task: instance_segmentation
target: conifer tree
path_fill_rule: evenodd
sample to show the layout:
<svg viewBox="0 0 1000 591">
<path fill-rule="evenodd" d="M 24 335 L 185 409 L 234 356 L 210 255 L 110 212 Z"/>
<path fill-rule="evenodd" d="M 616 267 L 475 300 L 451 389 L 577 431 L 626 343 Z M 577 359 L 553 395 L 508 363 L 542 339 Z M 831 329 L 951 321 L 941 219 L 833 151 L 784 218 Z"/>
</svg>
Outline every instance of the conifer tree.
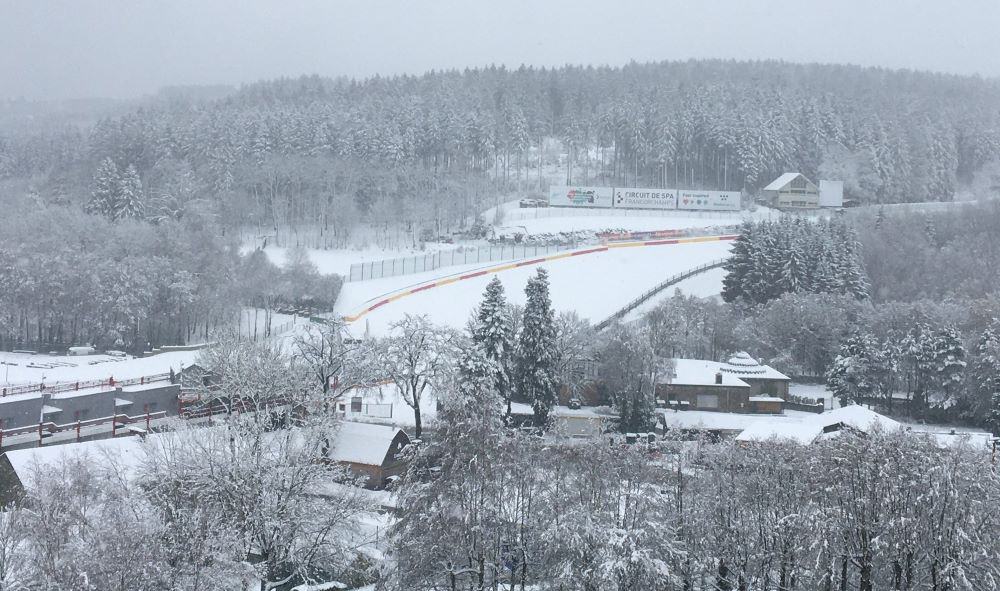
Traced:
<svg viewBox="0 0 1000 591">
<path fill-rule="evenodd" d="M 143 201 L 143 193 L 141 181 L 135 168 L 132 164 L 131 164 L 121 176 L 119 183 L 117 199 L 115 203 L 115 215 L 114 219 L 131 218 L 136 219 L 142 219 L 144 210 Z"/>
<path fill-rule="evenodd" d="M 509 417 L 512 392 L 511 377 L 514 343 L 513 327 L 509 317 L 502 283 L 495 276 L 487 286 L 483 299 L 479 307 L 472 330 L 472 341 L 481 350 L 493 387 L 506 404 L 506 416 Z"/>
<path fill-rule="evenodd" d="M 986 410 L 988 426 L 996 436 L 1000 436 L 1000 320 L 995 320 L 981 334 L 976 346 L 973 367 L 973 379 L 975 383 L 971 385 L 979 394 L 980 403 L 976 405 L 976 410 Z"/>
<path fill-rule="evenodd" d="M 556 383 L 554 358 L 556 334 L 553 313 L 549 296 L 547 271 L 539 267 L 535 277 L 529 279 L 525 290 L 527 298 L 518 344 L 517 375 L 520 396 L 531 404 L 537 425 L 544 428 L 548 422 L 549 412 L 556 402 Z"/>
<path fill-rule="evenodd" d="M 87 212 L 105 216 L 112 220 L 116 219 L 118 198 L 120 189 L 120 174 L 114 161 L 110 158 L 105 158 L 100 164 L 94 177 L 95 187 L 86 208 Z"/>
</svg>

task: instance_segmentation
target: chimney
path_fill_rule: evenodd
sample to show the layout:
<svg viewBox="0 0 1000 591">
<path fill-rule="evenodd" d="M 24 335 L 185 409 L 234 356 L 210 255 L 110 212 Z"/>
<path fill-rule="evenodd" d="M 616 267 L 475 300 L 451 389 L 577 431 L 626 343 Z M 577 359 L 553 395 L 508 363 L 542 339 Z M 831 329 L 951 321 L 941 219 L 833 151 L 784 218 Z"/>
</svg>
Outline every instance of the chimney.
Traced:
<svg viewBox="0 0 1000 591">
<path fill-rule="evenodd" d="M 717 371 L 715 375 L 715 384 L 720 386 L 723 382 L 723 376 L 721 371 Z"/>
</svg>

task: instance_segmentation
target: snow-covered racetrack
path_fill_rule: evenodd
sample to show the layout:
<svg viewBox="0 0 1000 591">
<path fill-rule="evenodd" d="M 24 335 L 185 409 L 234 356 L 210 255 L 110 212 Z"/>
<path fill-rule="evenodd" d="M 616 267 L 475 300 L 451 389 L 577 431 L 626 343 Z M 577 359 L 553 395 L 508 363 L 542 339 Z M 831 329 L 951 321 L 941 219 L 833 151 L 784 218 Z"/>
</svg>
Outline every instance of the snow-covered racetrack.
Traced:
<svg viewBox="0 0 1000 591">
<path fill-rule="evenodd" d="M 372 335 L 383 334 L 390 324 L 408 314 L 427 314 L 433 322 L 457 328 L 463 327 L 479 301 L 487 283 L 495 276 L 502 280 L 510 302 L 524 304 L 523 290 L 528 279 L 539 265 L 549 270 L 551 298 L 556 311 L 574 311 L 593 322 L 598 322 L 622 307 L 627 302 L 666 278 L 696 266 L 728 256 L 731 236 L 610 245 L 596 249 L 585 249 L 586 254 L 562 253 L 543 260 L 464 268 L 450 268 L 432 273 L 345 284 L 335 311 L 346 318 L 357 335 L 368 329 Z"/>
</svg>

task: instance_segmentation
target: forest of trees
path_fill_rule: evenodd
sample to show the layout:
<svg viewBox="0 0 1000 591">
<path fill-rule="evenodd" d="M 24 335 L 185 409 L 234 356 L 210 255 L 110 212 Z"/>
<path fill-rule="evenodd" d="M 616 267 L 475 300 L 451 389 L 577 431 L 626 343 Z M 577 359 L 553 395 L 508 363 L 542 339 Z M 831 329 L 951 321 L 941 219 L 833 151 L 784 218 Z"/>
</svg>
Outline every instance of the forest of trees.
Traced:
<svg viewBox="0 0 1000 591">
<path fill-rule="evenodd" d="M 848 294 L 859 299 L 868 298 L 868 287 L 856 237 L 850 226 L 838 221 L 811 222 L 801 218 L 784 217 L 777 221 L 744 222 L 732 249 L 732 254 L 725 264 L 726 275 L 723 285 L 722 298 L 728 302 L 739 301 L 752 304 L 761 304 L 790 292 L 825 293 Z"/>
<path fill-rule="evenodd" d="M 421 448 L 400 490 L 401 515 L 391 532 L 390 562 L 383 571 L 385 589 L 442 590 L 525 589 L 690 591 L 880 589 L 934 590 L 998 588 L 997 518 L 991 508 L 998 500 L 997 477 L 984 450 L 961 447 L 942 450 L 927 436 L 905 433 L 844 434 L 810 446 L 770 441 L 747 447 L 726 443 L 667 441 L 648 446 L 542 439 L 504 432 L 486 392 L 445 409 L 433 440 Z"/>
<path fill-rule="evenodd" d="M 831 223 L 791 219 L 745 224 L 727 267 L 723 295 L 730 303 L 675 294 L 645 315 L 644 329 L 658 356 L 723 359 L 733 351 L 746 350 L 787 374 L 814 381 L 826 381 L 842 400 L 878 404 L 881 410 L 934 420 L 978 425 L 1000 433 L 1000 424 L 992 413 L 1000 413 L 1000 365 L 995 343 L 1000 315 L 1000 255 L 993 235 L 1000 224 L 1000 206 L 994 201 L 930 211 L 890 208 L 854 212 Z M 816 275 L 816 268 L 840 269 Z M 831 264 L 816 266 L 821 259 Z"/>
<path fill-rule="evenodd" d="M 149 346 L 185 344 L 193 340 L 205 341 L 216 328 L 233 326 L 243 305 L 262 309 L 267 324 L 272 311 L 281 308 L 307 312 L 331 309 L 340 290 L 340 276 L 322 276 L 301 249 L 292 249 L 285 266 L 278 268 L 259 250 L 240 256 L 238 245 L 223 236 L 210 215 L 193 209 L 181 220 L 167 220 L 153 224 L 127 217 L 114 221 L 100 215 L 88 215 L 74 206 L 47 205 L 37 210 L 0 218 L 0 349 L 28 348 L 46 351 L 84 344 L 139 353 Z M 261 334 L 268 334 L 266 323 Z"/>
<path fill-rule="evenodd" d="M 489 68 L 362 80 L 306 78 L 259 82 L 219 100 L 160 99 L 119 116 L 104 118 L 92 127 L 0 134 L 0 179 L 7 179 L 9 190 L 31 190 L 45 201 L 87 203 L 107 158 L 123 173 L 134 166 L 145 192 L 145 215 L 179 217 L 192 200 L 211 201 L 225 225 L 273 229 L 304 226 L 323 232 L 312 241 L 323 246 L 342 244 L 358 222 L 387 223 L 403 220 L 437 230 L 462 226 L 500 193 L 548 184 L 538 165 L 549 162 L 539 148 L 557 139 L 566 155 L 566 181 L 756 190 L 786 170 L 845 180 L 847 195 L 866 203 L 947 201 L 1000 157 L 1000 88 L 994 80 L 847 66 L 797 65 L 778 62 L 691 61 L 628 65 L 623 67 Z"/>
</svg>

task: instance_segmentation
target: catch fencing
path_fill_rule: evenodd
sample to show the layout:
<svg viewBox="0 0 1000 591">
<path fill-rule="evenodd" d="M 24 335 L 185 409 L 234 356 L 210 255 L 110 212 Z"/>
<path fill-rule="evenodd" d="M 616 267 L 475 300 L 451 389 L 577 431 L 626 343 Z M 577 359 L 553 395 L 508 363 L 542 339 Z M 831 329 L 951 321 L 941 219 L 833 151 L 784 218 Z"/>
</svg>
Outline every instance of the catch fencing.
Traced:
<svg viewBox="0 0 1000 591">
<path fill-rule="evenodd" d="M 435 270 L 444 267 L 532 258 L 579 248 L 580 243 L 546 245 L 501 244 L 434 252 L 428 254 L 358 263 L 351 265 L 347 281 L 354 282 L 412 274 Z"/>
</svg>

